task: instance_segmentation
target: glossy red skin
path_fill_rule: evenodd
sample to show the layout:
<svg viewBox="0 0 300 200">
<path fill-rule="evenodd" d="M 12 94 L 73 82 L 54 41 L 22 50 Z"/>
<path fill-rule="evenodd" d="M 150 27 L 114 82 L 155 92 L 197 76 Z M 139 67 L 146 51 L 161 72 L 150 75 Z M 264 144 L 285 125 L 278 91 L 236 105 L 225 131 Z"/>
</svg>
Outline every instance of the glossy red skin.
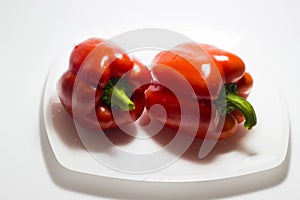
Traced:
<svg viewBox="0 0 300 200">
<path fill-rule="evenodd" d="M 198 126 L 195 138 L 204 138 L 207 136 L 212 139 L 223 139 L 227 138 L 237 131 L 238 123 L 244 122 L 244 116 L 238 111 L 234 111 L 221 120 L 221 116 L 218 111 L 217 106 L 214 101 L 218 96 L 222 86 L 227 83 L 237 83 L 238 93 L 242 97 L 247 98 L 251 90 L 253 84 L 253 80 L 250 74 L 245 72 L 245 66 L 242 60 L 237 56 L 231 53 L 209 45 L 188 43 L 180 46 L 181 56 L 174 55 L 174 52 L 178 53 L 177 49 L 161 53 L 153 60 L 153 68 L 152 73 L 156 80 L 156 84 L 151 85 L 146 92 L 146 107 L 149 111 L 153 105 L 158 104 L 162 105 L 165 109 L 167 113 L 167 119 L 162 118 L 159 114 L 152 111 L 150 113 L 167 126 L 173 129 L 178 130 L 181 118 L 187 116 L 181 116 L 180 105 L 177 98 L 181 98 L 183 108 L 192 111 L 198 106 L 200 113 L 200 117 L 199 122 L 191 120 L 189 124 L 181 124 L 181 128 L 188 134 L 194 134 L 188 131 L 190 126 Z M 165 79 L 169 79 L 179 86 L 180 80 L 175 77 L 170 78 L 170 74 L 162 73 L 165 69 L 158 64 L 163 64 L 182 73 L 192 86 L 197 96 L 197 100 L 191 99 L 191 96 L 185 95 L 174 95 L 171 91 L 160 85 L 160 81 L 165 81 Z M 202 58 L 206 59 L 207 53 L 213 61 L 219 72 L 213 71 L 211 78 L 216 78 L 217 80 L 211 83 L 212 79 L 204 79 L 202 74 L 197 73 L 194 67 L 189 63 L 202 63 L 199 60 L 195 61 L 191 60 L 198 55 L 189 53 L 195 48 L 196 53 L 203 53 Z M 211 97 L 207 96 L 207 84 L 214 83 L 214 89 Z M 213 134 L 216 129 L 222 130 L 219 136 Z M 205 52 L 199 51 L 199 48 L 203 48 Z M 189 54 L 188 60 L 184 55 Z M 220 75 L 222 80 L 218 80 Z"/>
<path fill-rule="evenodd" d="M 206 51 L 203 47 L 196 43 L 184 43 L 177 46 L 173 49 L 168 51 L 163 51 L 156 56 L 153 61 L 153 66 L 151 70 L 153 76 L 155 80 L 159 83 L 163 83 L 163 85 L 172 85 L 176 84 L 179 92 L 177 95 L 184 96 L 189 96 L 192 94 L 186 93 L 186 86 L 185 82 L 188 81 L 190 86 L 192 87 L 198 99 L 216 99 L 223 85 L 223 76 L 220 72 L 210 56 L 208 55 Z M 208 64 L 210 67 L 210 73 L 206 76 L 202 73 L 204 69 L 203 66 Z"/>
<path fill-rule="evenodd" d="M 217 48 L 214 46 L 205 44 L 201 44 L 201 47 L 203 47 L 207 53 L 211 56 L 212 60 L 216 63 L 217 66 L 219 71 L 222 75 L 224 83 L 234 83 L 241 79 L 245 72 L 245 65 L 241 58 L 234 54 L 230 52 Z"/>
<path fill-rule="evenodd" d="M 130 57 L 120 48 L 115 44 L 107 40 L 96 38 L 91 38 L 75 46 L 71 54 L 69 64 L 69 68 L 61 77 L 58 83 L 57 88 L 59 98 L 62 104 L 70 115 L 73 116 L 74 120 L 87 129 L 97 130 L 101 129 L 104 130 L 113 128 L 123 124 L 130 123 L 138 119 L 144 110 L 145 102 L 144 92 L 149 85 L 139 86 L 144 83 L 150 83 L 151 77 L 149 70 L 143 65 L 135 59 Z M 116 108 L 113 110 L 102 102 L 101 97 L 103 89 L 111 78 L 121 78 L 122 76 L 131 87 L 136 89 L 130 98 L 135 105 L 135 109 L 128 112 Z"/>
<path fill-rule="evenodd" d="M 196 137 L 204 137 L 207 131 L 216 128 L 217 124 L 212 124 L 212 118 L 217 119 L 214 121 L 218 122 L 220 117 L 215 104 L 211 104 L 211 100 L 203 100 L 200 102 L 197 100 L 192 101 L 192 100 L 185 98 L 178 99 L 175 94 L 168 89 L 160 85 L 152 84 L 145 93 L 146 97 L 146 107 L 149 111 L 151 116 L 153 116 L 158 120 L 162 122 L 167 126 L 177 131 L 180 125 L 182 132 L 189 134 L 193 136 L 196 129 L 197 133 Z M 151 107 L 156 104 L 160 104 L 165 110 L 167 117 L 161 114 L 161 111 L 154 109 L 150 110 Z M 199 118 L 195 118 L 193 113 L 200 111 Z M 186 114 L 184 115 L 181 111 L 180 104 L 184 106 L 183 108 Z M 183 119 L 186 123 L 179 125 Z M 199 124 L 197 121 L 194 120 L 199 120 Z"/>
</svg>

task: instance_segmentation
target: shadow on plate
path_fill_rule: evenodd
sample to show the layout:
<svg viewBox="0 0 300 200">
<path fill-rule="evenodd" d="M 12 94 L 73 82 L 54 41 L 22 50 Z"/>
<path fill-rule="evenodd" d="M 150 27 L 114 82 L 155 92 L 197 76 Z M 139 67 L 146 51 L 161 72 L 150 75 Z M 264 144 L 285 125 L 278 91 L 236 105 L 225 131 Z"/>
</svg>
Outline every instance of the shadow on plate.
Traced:
<svg viewBox="0 0 300 200">
<path fill-rule="evenodd" d="M 201 159 L 199 157 L 199 153 L 200 149 L 203 144 L 203 139 L 194 139 L 187 149 L 182 155 L 177 155 L 182 158 L 193 162 L 202 163 L 200 164 L 211 163 L 219 155 L 232 152 L 233 151 L 237 152 L 244 154 L 248 156 L 255 156 L 256 154 L 255 150 L 247 148 L 243 143 L 244 140 L 247 135 L 250 134 L 241 124 L 236 133 L 230 137 L 224 140 L 217 141 L 208 155 Z M 161 147 L 170 152 L 174 154 L 178 153 L 176 146 L 172 145 L 168 145 L 174 138 L 177 134 L 181 134 L 167 127 L 163 127 L 160 131 L 153 135 L 153 130 L 156 130 L 156 127 L 151 127 L 151 126 L 144 129 L 151 138 L 158 143 Z M 150 117 L 146 114 L 141 117 L 142 124 L 145 125 L 156 119 Z M 182 145 L 185 145 L 185 142 L 190 140 L 188 139 L 184 139 L 192 136 L 182 134 L 181 139 L 182 137 Z M 156 125 L 161 122 L 157 121 L 151 124 Z"/>
<path fill-rule="evenodd" d="M 189 147 L 182 156 L 180 152 L 181 158 L 194 162 L 202 163 L 203 164 L 212 162 L 219 155 L 233 151 L 239 151 L 249 156 L 253 156 L 257 153 L 250 149 L 245 149 L 245 145 L 240 145 L 243 138 L 247 135 L 247 131 L 243 127 L 239 127 L 238 131 L 232 136 L 226 140 L 218 141 L 209 154 L 203 159 L 199 159 L 198 153 L 203 142 L 201 139 L 194 139 Z M 73 119 L 69 116 L 60 103 L 53 103 L 51 106 L 53 126 L 60 139 L 70 148 L 74 149 L 85 150 L 86 148 L 76 129 Z M 160 123 L 154 119 L 150 119 L 148 115 L 145 112 L 141 117 L 138 123 L 141 126 L 148 127 L 143 129 L 149 136 L 149 138 L 155 140 L 163 149 L 175 154 L 179 153 L 174 145 L 169 148 L 163 148 L 175 138 L 176 132 L 162 125 L 157 125 Z M 133 134 L 134 136 L 137 129 L 131 129 L 131 133 L 129 134 L 120 129 L 117 128 L 105 131 L 105 135 L 113 145 L 100 145 L 96 142 L 97 138 L 96 134 L 102 134 L 100 133 L 91 131 L 87 131 L 83 134 L 89 134 L 88 137 L 92 137 L 96 138 L 89 141 L 95 141 L 95 144 L 90 144 L 88 149 L 93 152 L 106 151 L 115 145 L 120 146 L 128 144 L 134 140 Z M 158 133 L 154 134 L 157 130 L 157 126 L 163 127 Z M 182 137 L 191 137 L 182 135 Z M 150 124 L 153 125 L 146 126 Z"/>
<path fill-rule="evenodd" d="M 61 103 L 53 103 L 51 106 L 52 115 L 52 119 L 53 125 L 55 129 L 55 133 L 57 133 L 59 137 L 64 143 L 66 145 L 70 148 L 75 149 L 86 149 L 78 133 L 73 120 L 64 109 Z M 104 132 L 106 136 L 110 141 L 114 145 L 125 145 L 131 142 L 133 138 L 132 136 L 126 133 L 120 129 L 116 128 L 117 129 L 108 130 Z M 93 152 L 101 151 L 105 151 L 112 146 L 105 145 L 107 146 L 95 145 L 89 145 L 89 151 L 95 151 Z M 90 137 L 96 137 L 95 134 L 102 134 L 100 133 L 86 130 L 84 134 L 90 134 Z M 136 130 L 131 129 L 132 133 L 130 134 L 134 135 Z"/>
</svg>

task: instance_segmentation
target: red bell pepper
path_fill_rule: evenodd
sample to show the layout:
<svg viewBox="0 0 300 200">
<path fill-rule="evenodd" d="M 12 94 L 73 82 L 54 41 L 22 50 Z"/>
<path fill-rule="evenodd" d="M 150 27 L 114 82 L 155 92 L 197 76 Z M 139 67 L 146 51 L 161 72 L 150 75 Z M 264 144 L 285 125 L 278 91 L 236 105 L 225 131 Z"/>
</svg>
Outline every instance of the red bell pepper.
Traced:
<svg viewBox="0 0 300 200">
<path fill-rule="evenodd" d="M 154 58 L 151 71 L 152 75 L 154 79 L 154 83 L 150 86 L 146 92 L 146 107 L 150 114 L 169 127 L 176 130 L 180 127 L 186 134 L 195 134 L 190 130 L 197 130 L 195 137 L 204 138 L 207 136 L 214 139 L 224 139 L 236 132 L 239 123 L 244 122 L 244 126 L 249 129 L 256 125 L 256 115 L 254 110 L 250 103 L 246 100 L 251 90 L 253 84 L 253 80 L 250 74 L 245 72 L 245 66 L 243 61 L 236 55 L 209 45 L 193 43 L 183 43 L 170 50 L 161 52 Z M 160 111 L 149 109 L 154 105 L 159 104 L 164 107 L 167 117 L 163 116 Z M 185 81 L 188 81 L 195 94 L 189 94 L 186 89 Z M 200 113 L 200 117 L 187 116 L 195 114 L 195 107 Z M 172 90 L 168 88 L 168 85 L 176 85 L 176 94 Z M 182 118 L 189 119 L 188 123 L 181 124 Z M 183 116 L 181 105 L 187 114 Z M 221 130 L 221 133 L 216 133 L 216 130 Z"/>
<path fill-rule="evenodd" d="M 148 86 L 144 83 L 150 83 L 151 77 L 149 70 L 145 66 L 135 59 L 126 54 L 122 49 L 112 42 L 107 40 L 96 38 L 90 38 L 75 46 L 70 57 L 68 70 L 63 74 L 58 83 L 57 87 L 59 99 L 66 110 L 78 123 L 87 128 L 94 130 L 115 128 L 119 125 L 129 123 L 138 119 L 144 110 L 145 102 L 144 92 Z"/>
</svg>

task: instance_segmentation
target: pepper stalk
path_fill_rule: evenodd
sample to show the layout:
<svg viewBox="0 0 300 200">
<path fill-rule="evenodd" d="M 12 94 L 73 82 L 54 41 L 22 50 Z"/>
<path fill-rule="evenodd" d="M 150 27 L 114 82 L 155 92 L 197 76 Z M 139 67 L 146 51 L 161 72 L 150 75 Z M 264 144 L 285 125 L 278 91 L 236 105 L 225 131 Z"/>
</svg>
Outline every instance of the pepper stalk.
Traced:
<svg viewBox="0 0 300 200">
<path fill-rule="evenodd" d="M 104 87 L 102 96 L 101 98 L 104 103 L 105 104 L 110 106 L 113 107 L 113 106 L 118 107 L 122 110 L 125 111 L 135 110 L 135 105 L 130 99 L 128 96 L 129 92 L 130 94 L 130 89 L 129 84 L 122 80 L 119 81 L 122 81 L 118 84 L 117 84 L 119 80 L 118 78 L 111 78 L 106 86 Z"/>
<path fill-rule="evenodd" d="M 221 114 L 225 115 L 226 114 L 230 114 L 233 110 L 238 110 L 244 115 L 245 119 L 244 125 L 248 130 L 252 129 L 252 127 L 256 125 L 257 121 L 256 114 L 253 107 L 252 106 L 247 100 L 238 95 L 238 89 L 236 83 L 232 83 L 228 84 L 225 84 L 223 90 L 220 94 L 218 99 L 216 101 L 217 104 Z"/>
</svg>

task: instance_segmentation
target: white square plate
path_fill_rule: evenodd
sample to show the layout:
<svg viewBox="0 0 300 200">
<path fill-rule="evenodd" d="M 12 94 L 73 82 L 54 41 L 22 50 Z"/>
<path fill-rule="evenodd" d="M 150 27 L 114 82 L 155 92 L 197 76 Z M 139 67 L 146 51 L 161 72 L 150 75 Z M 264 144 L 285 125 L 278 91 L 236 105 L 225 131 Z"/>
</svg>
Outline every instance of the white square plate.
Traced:
<svg viewBox="0 0 300 200">
<path fill-rule="evenodd" d="M 259 42 L 253 37 L 246 37 L 209 31 L 195 31 L 193 32 L 184 31 L 182 32 L 198 42 L 211 44 L 232 51 L 241 57 L 246 64 L 248 70 L 252 75 L 254 79 L 254 87 L 249 97 L 249 100 L 255 108 L 258 119 L 258 124 L 248 134 L 241 130 L 232 137 L 223 141 L 218 142 L 210 154 L 203 159 L 199 159 L 197 146 L 199 141 L 194 142 L 187 152 L 182 156 L 171 164 L 161 169 L 152 172 L 136 174 L 119 171 L 99 162 L 82 144 L 75 128 L 72 118 L 67 115 L 59 101 L 56 92 L 56 84 L 58 79 L 68 66 L 69 53 L 73 46 L 66 47 L 68 50 L 55 61 L 49 73 L 44 94 L 44 118 L 47 134 L 54 153 L 59 163 L 66 168 L 75 171 L 104 177 L 131 180 L 169 182 L 188 182 L 213 180 L 236 177 L 246 175 L 271 169 L 280 165 L 285 159 L 288 147 L 289 135 L 289 121 L 287 109 L 277 76 L 268 67 L 268 56 L 259 53 Z M 132 138 L 125 134 L 115 130 L 111 132 L 110 140 L 114 140 L 115 144 L 108 150 L 103 147 L 99 147 L 96 152 L 114 158 L 119 156 L 114 154 L 114 148 L 132 152 L 142 149 L 149 152 L 161 148 L 158 142 L 150 137 L 146 139 Z M 153 56 L 149 50 L 149 55 L 140 59 L 145 63 L 149 63 L 148 59 Z M 137 133 L 143 135 L 143 129 L 139 128 Z M 139 53 L 135 56 L 139 57 Z"/>
</svg>

